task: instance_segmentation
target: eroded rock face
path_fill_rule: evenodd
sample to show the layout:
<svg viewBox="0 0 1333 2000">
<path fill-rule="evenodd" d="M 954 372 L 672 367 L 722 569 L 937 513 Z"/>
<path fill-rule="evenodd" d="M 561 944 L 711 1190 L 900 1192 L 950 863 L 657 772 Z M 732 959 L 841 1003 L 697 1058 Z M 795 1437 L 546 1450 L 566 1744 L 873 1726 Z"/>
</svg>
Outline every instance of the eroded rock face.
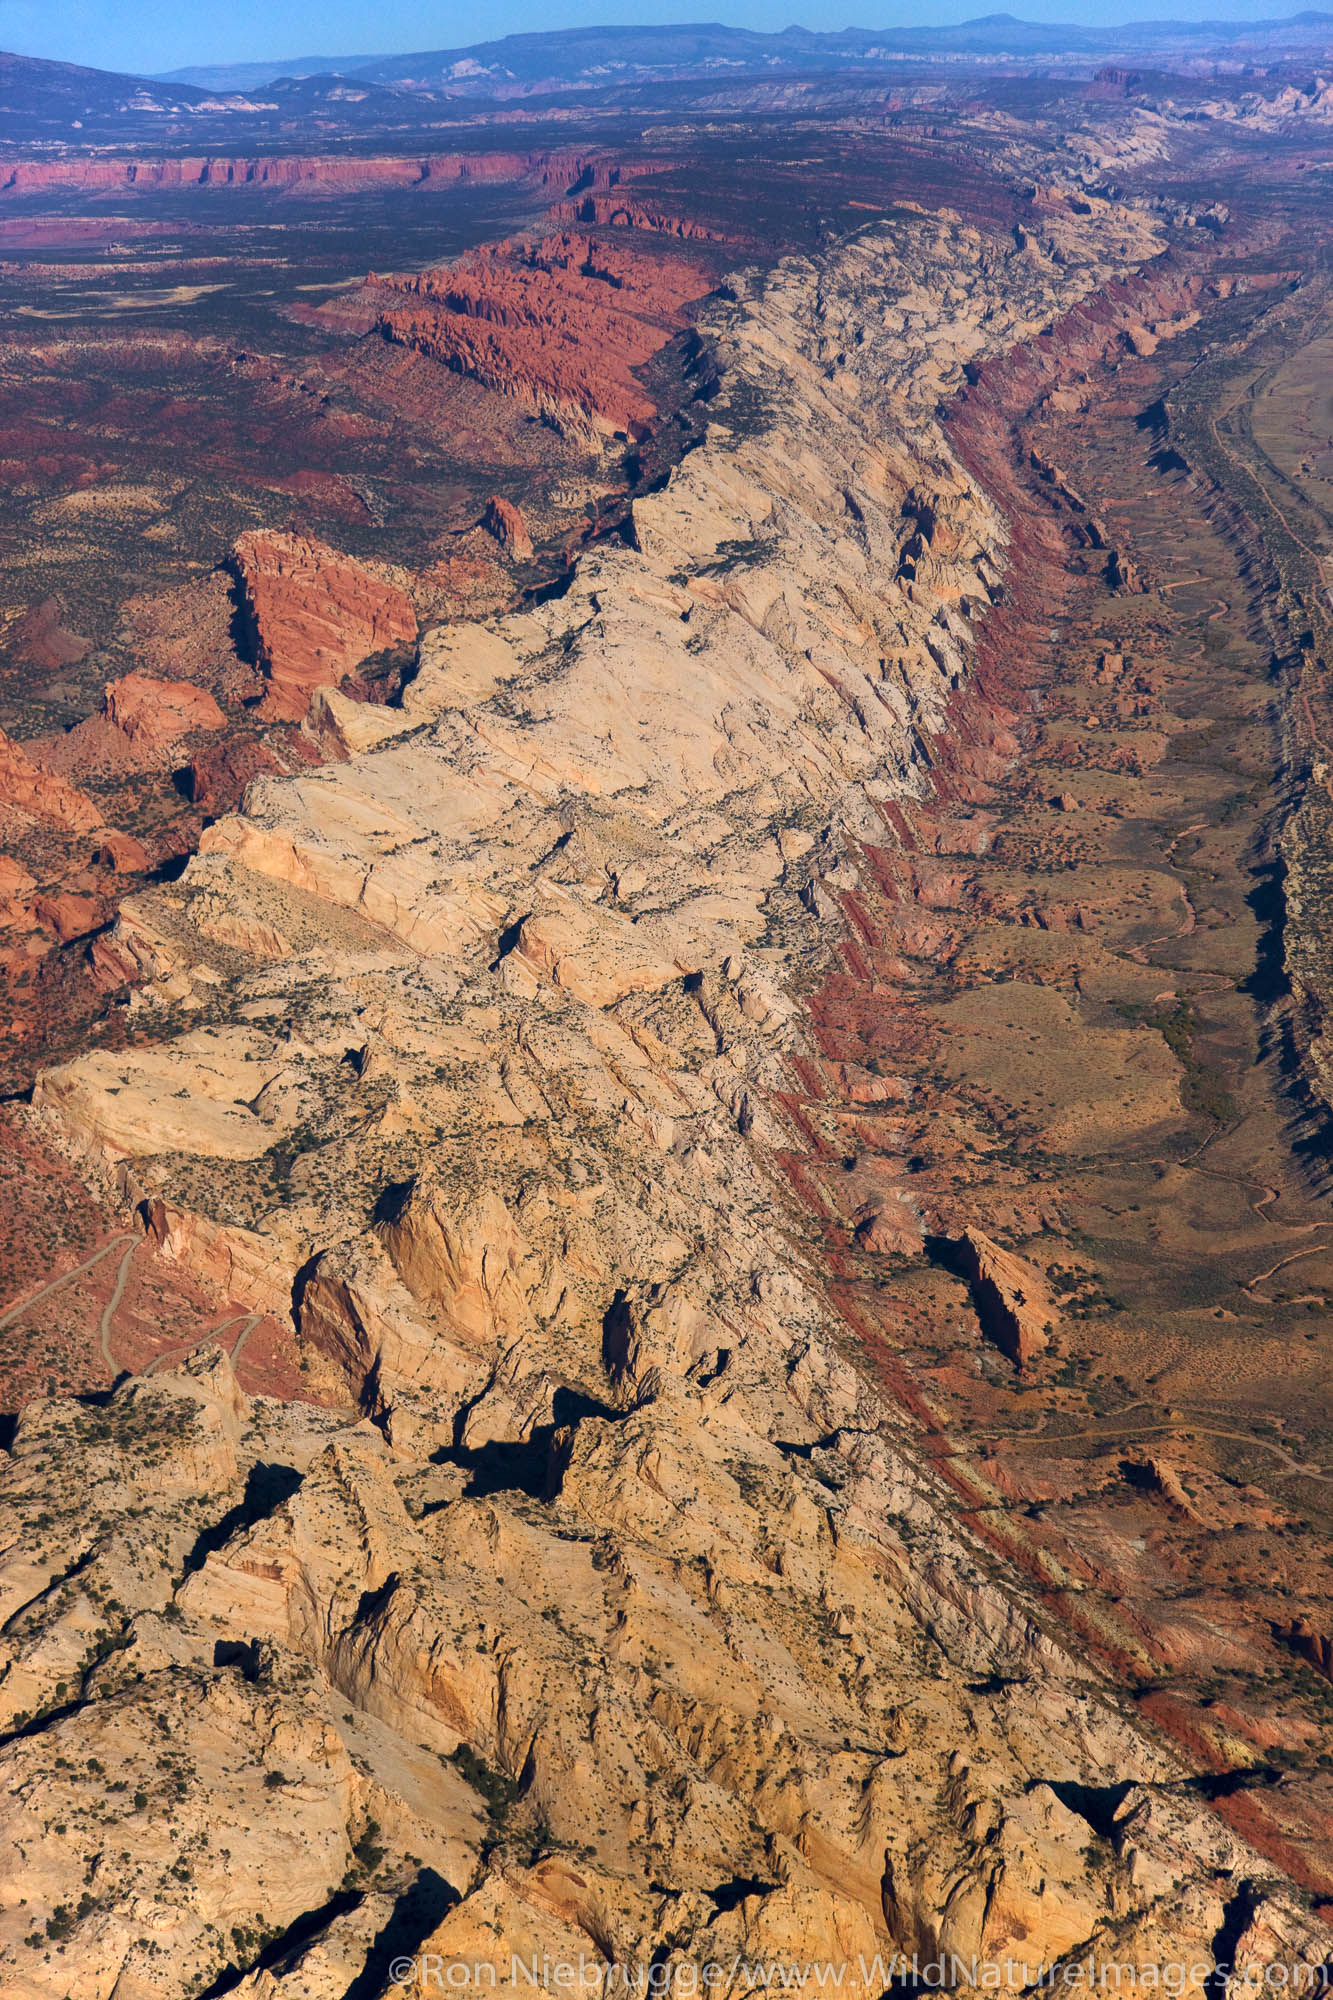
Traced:
<svg viewBox="0 0 1333 2000">
<path fill-rule="evenodd" d="M 31 1117 L 115 1175 L 162 1250 L 220 1296 L 289 1314 L 311 1402 L 242 1397 L 216 1354 L 117 1389 L 103 1410 L 46 1401 L 27 1412 L 4 1475 L 22 1534 L 0 1568 L 10 1607 L 0 1701 L 44 1722 L 6 1745 L 2 1936 L 28 1996 L 172 1994 L 234 1962 L 255 1994 L 346 1994 L 409 1890 L 422 1948 L 475 1966 L 541 1950 L 642 1964 L 843 1963 L 848 1992 L 881 1994 L 874 1954 L 976 1955 L 1019 1992 L 1071 1954 L 1098 1966 L 1210 1963 L 1234 1882 L 1255 1883 L 1247 1948 L 1323 1960 L 1316 1922 L 1187 1783 L 1188 1771 L 1053 1633 L 1043 1602 L 973 1529 L 903 1412 L 855 1368 L 819 1278 L 826 1250 L 788 1189 L 790 1081 L 804 1054 L 795 990 L 819 977 L 855 908 L 864 846 L 915 797 L 1008 564 L 1005 523 L 939 428 L 940 397 L 1157 243 L 1144 215 L 1091 201 L 1049 259 L 943 219 L 874 227 L 824 258 L 743 283 L 706 329 L 721 382 L 705 440 L 634 513 L 633 540 L 586 556 L 566 592 L 521 615 L 427 635 L 392 731 L 315 772 L 257 779 L 178 882 L 133 899 L 118 932 L 143 974 L 142 1006 L 209 1009 L 205 1026 L 65 1065 L 42 1080 Z M 1030 1349 L 1037 1287 L 1006 1251 L 974 1236 L 973 1256 Z M 926 885 L 989 838 L 973 817 L 920 858 Z M 848 1075 L 862 1107 L 891 1107 L 903 1087 L 866 1069 Z M 93 1899 L 56 1920 L 70 1952 L 47 1957 L 45 1924 L 80 1879 Z M 318 1917 L 264 1968 L 255 1935 Z M 90 1760 L 136 1774 L 124 1794 L 85 1784 Z M 890 1252 L 912 1225 L 864 1192 Z M 1000 726 L 974 753 L 990 769 L 1013 751 Z M 311 727 L 349 727 L 327 698 Z"/>
<path fill-rule="evenodd" d="M 181 784 L 191 803 L 210 813 L 234 808 L 239 802 L 247 783 L 256 775 L 276 772 L 279 768 L 276 756 L 262 740 L 252 737 L 237 738 L 223 737 L 220 741 L 208 744 L 196 751 L 184 768 Z"/>
<path fill-rule="evenodd" d="M 155 159 L 131 158 L 7 159 L 0 168 L 0 194 L 26 194 L 60 188 L 122 192 L 167 187 L 251 185 L 282 188 L 361 189 L 381 186 L 416 187 L 431 183 L 506 181 L 531 178 L 540 184 L 550 176 L 558 181 L 577 179 L 584 161 L 575 153 L 521 153 L 498 151 L 470 155 L 456 153 L 355 157 L 285 154 L 274 156 L 190 156 Z"/>
<path fill-rule="evenodd" d="M 41 768 L 20 744 L 0 732 L 0 802 L 53 825 L 68 833 L 80 835 L 92 832 L 102 826 L 101 816 L 91 799 L 58 776 Z"/>
<path fill-rule="evenodd" d="M 11 639 L 24 659 L 34 666 L 52 672 L 82 660 L 91 649 L 91 641 L 64 626 L 62 607 L 57 599 L 50 598 L 35 606 L 18 621 Z"/>
<path fill-rule="evenodd" d="M 370 655 L 414 642 L 418 628 L 411 597 L 389 571 L 360 563 L 311 538 L 258 529 L 238 538 L 233 554 L 257 661 L 270 682 L 264 706 L 276 719 L 297 720 L 304 716 L 314 687 L 336 684 Z"/>
<path fill-rule="evenodd" d="M 481 251 L 438 270 L 375 281 L 391 290 L 377 323 L 383 337 L 415 349 L 505 395 L 529 404 L 558 424 L 600 433 L 642 431 L 655 413 L 652 400 L 635 373 L 683 323 L 682 308 L 710 288 L 708 266 L 655 243 L 639 250 L 631 240 L 596 238 L 575 231 L 552 235 L 537 242 Z M 673 219 L 662 218 L 664 232 L 672 229 Z"/>
<path fill-rule="evenodd" d="M 1004 1249 L 983 1231 L 973 1227 L 965 1232 L 955 1247 L 959 1269 L 972 1286 L 981 1328 L 1021 1370 L 1045 1352 L 1058 1323 L 1058 1315 L 1045 1281 L 1024 1259 Z"/>
<path fill-rule="evenodd" d="M 507 553 L 520 560 L 532 555 L 533 545 L 526 521 L 520 508 L 512 502 L 495 495 L 488 501 L 481 523 Z"/>
<path fill-rule="evenodd" d="M 105 696 L 106 719 L 133 744 L 149 753 L 170 751 L 185 737 L 197 731 L 215 731 L 224 728 L 226 719 L 217 702 L 207 690 L 185 682 L 164 681 L 137 672 L 107 685 Z"/>
</svg>

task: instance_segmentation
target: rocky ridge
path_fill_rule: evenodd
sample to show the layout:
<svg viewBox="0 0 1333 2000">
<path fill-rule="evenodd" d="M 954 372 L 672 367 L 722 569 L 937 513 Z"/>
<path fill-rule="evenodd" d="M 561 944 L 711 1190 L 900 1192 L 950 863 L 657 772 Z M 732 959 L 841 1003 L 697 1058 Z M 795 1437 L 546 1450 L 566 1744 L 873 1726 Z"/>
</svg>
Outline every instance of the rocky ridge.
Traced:
<svg viewBox="0 0 1333 2000">
<path fill-rule="evenodd" d="M 483 615 L 561 572 L 639 471 L 573 400 L 546 407 L 562 436 L 528 422 L 523 353 L 516 351 L 505 397 L 373 332 L 379 308 L 403 302 L 392 280 L 372 280 L 316 304 L 295 284 L 282 315 L 304 325 L 302 363 L 279 362 L 267 337 L 241 346 L 210 331 L 99 322 L 74 341 L 23 342 L 6 356 L 39 372 L 32 396 L 10 375 L 0 480 L 32 522 L 7 544 L 13 604 L 0 622 L 5 727 L 40 769 L 70 786 L 93 787 L 97 816 L 118 828 L 120 859 L 109 873 L 46 816 L 5 816 L 10 855 L 0 948 L 16 996 L 0 1051 L 4 1087 L 26 1091 L 37 1068 L 96 1034 L 119 1035 L 124 962 L 104 939 L 136 874 L 180 866 L 197 841 L 201 815 L 234 809 L 250 776 L 336 756 L 374 724 L 332 717 L 329 703 L 303 728 L 313 689 L 383 702 L 410 660 L 417 619 Z M 629 249 L 610 231 L 593 240 L 576 232 L 512 241 L 490 258 L 496 285 L 476 298 L 481 313 L 507 311 L 519 270 L 539 268 L 549 303 L 570 288 L 561 371 L 596 396 L 627 384 L 651 428 L 682 392 L 671 362 L 660 368 L 655 403 L 615 344 L 624 329 L 638 357 L 663 344 L 680 321 L 669 300 L 671 272 L 692 295 L 709 281 L 658 243 Z M 567 149 L 477 159 L 522 170 L 524 207 L 576 187 L 613 189 L 655 163 Z M 114 452 L 136 460 L 134 475 L 120 481 L 103 442 L 72 453 L 64 409 L 90 407 L 89 377 L 105 372 L 116 411 Z M 189 464 L 200 474 L 182 514 L 147 529 L 153 582 L 178 581 L 125 598 L 122 536 L 180 492 L 178 472 Z M 105 218 L 21 216 L 0 224 L 9 241 L 67 224 L 76 242 L 117 234 Z M 105 156 L 54 163 L 109 187 L 127 161 Z M 235 493 L 224 494 L 237 455 L 249 460 L 247 509 L 219 531 Z M 113 678 L 137 713 L 130 730 L 95 703 Z M 209 277 L 228 261 L 212 253 L 171 262 L 184 283 Z M 142 158 L 134 186 L 151 191 L 158 171 L 190 174 L 192 164 Z M 77 280 L 78 267 L 23 265 L 26 284 Z M 207 190 L 196 213 L 206 243 L 217 201 Z M 120 220 L 131 237 L 166 225 L 128 214 Z M 630 307 L 599 318 L 583 294 Z M 33 582 L 63 565 L 74 589 Z M 155 679 L 160 690 L 161 727 L 146 727 Z M 114 271 L 134 282 L 143 261 L 115 259 Z M 174 393 L 157 397 L 148 385 L 165 368 Z M 339 188 L 312 178 L 298 185 L 333 196 Z M 188 683 L 206 689 L 216 707 L 189 698 Z M 363 462 L 372 438 L 383 480 Z M 64 565 L 70 539 L 78 542 L 78 571 Z M 309 238 L 338 225 L 312 215 Z M 160 478 L 142 459 L 168 458 Z M 522 497 L 521 524 L 505 512 Z M 447 467 L 432 502 L 425 489 Z M 320 163 L 294 155 L 292 171 Z"/>
<path fill-rule="evenodd" d="M 633 215 L 617 199 L 614 220 L 623 230 L 619 239 L 566 231 L 539 240 L 482 251 L 437 270 L 370 280 L 384 301 L 376 323 L 383 338 L 415 350 L 500 393 L 531 405 L 559 427 L 589 428 L 593 437 L 621 431 L 641 435 L 656 412 L 635 371 L 683 324 L 681 309 L 707 291 L 711 282 L 706 265 L 662 247 L 671 237 L 664 218 Z"/>
<path fill-rule="evenodd" d="M 1000 1983 L 1018 1989 L 1066 1959 L 1134 1966 L 1324 1958 L 1321 1934 L 1094 1672 L 1071 1657 L 915 1455 L 910 1422 L 846 1360 L 801 1210 L 783 1193 L 784 1086 L 801 1050 L 800 1008 L 856 895 L 858 839 L 882 840 L 893 801 L 926 794 L 929 754 L 1007 571 L 1004 520 L 947 446 L 935 410 L 978 361 L 1003 352 L 1158 247 L 1141 215 L 1101 204 L 1052 243 L 1000 241 L 941 219 L 874 227 L 820 261 L 745 282 L 707 328 L 722 385 L 705 442 L 633 513 L 635 545 L 585 555 L 564 594 L 517 618 L 432 631 L 379 744 L 302 778 L 255 780 L 241 814 L 215 823 L 184 876 L 126 905 L 117 942 L 146 974 L 138 1009 L 182 1008 L 197 1024 L 151 1048 L 87 1056 L 40 1079 L 32 1116 L 143 1209 L 161 1252 L 246 1309 L 290 1312 L 311 1401 L 246 1398 L 217 1354 L 120 1386 L 103 1409 L 39 1402 L 21 1420 L 6 1480 L 18 1520 L 44 1519 L 40 1560 L 21 1539 L 6 1554 L 9 1736 L 0 1871 L 16 1995 L 201 1990 L 230 1961 L 254 1995 L 385 1991 L 388 1938 L 506 1973 L 511 1951 L 660 1963 L 757 1958 L 846 1963 L 846 1991 L 878 1994 L 877 1950 L 1015 1961 Z M 1024 1276 L 990 1262 L 990 1281 L 1025 1308 Z"/>
<path fill-rule="evenodd" d="M 317 191 L 385 186 L 438 187 L 460 183 L 531 179 L 538 185 L 566 185 L 585 171 L 586 161 L 573 149 L 552 154 L 507 152 L 395 154 L 364 156 L 277 154 L 270 156 L 189 155 L 156 159 L 104 157 L 59 159 L 16 157 L 0 160 L 0 198 L 63 189 L 102 190 L 126 193 L 163 188 L 250 186 Z"/>
<path fill-rule="evenodd" d="M 268 681 L 264 710 L 277 720 L 300 720 L 316 687 L 336 685 L 371 655 L 414 643 L 418 620 L 404 581 L 383 564 L 365 565 L 313 538 L 256 529 L 241 536 L 231 554 L 241 591 L 241 605 L 256 660 Z"/>
</svg>

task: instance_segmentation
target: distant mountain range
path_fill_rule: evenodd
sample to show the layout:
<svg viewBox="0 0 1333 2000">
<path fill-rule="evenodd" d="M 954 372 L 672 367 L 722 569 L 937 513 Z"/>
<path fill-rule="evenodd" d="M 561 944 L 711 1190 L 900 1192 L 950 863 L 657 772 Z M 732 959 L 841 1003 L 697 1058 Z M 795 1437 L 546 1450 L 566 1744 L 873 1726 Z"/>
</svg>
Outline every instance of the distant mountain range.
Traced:
<svg viewBox="0 0 1333 2000">
<path fill-rule="evenodd" d="M 876 67 L 909 58 L 949 57 L 1104 60 L 1122 54 L 1138 59 L 1224 51 L 1263 60 L 1333 47 L 1333 14 L 1309 11 L 1270 21 L 1151 21 L 1096 28 L 1033 23 L 999 12 L 958 25 L 814 32 L 796 27 L 768 34 L 714 24 L 652 27 L 595 27 L 516 35 L 463 48 L 391 55 L 298 58 L 279 63 L 239 63 L 184 68 L 156 80 L 163 84 L 226 92 L 264 89 L 280 78 L 336 74 L 350 79 L 457 97 L 508 96 L 544 91 L 720 75 L 770 75 L 776 72 Z"/>
<path fill-rule="evenodd" d="M 239 145 L 286 146 L 316 130 L 354 140 L 420 138 L 496 103 L 566 98 L 574 91 L 601 103 L 696 85 L 776 83 L 800 76 L 902 77 L 908 67 L 947 62 L 1020 66 L 1023 71 L 1085 77 L 1106 63 L 1206 74 L 1214 61 L 1228 68 L 1333 64 L 1333 13 L 1305 12 L 1269 22 L 1141 22 L 1106 28 L 1039 25 L 996 13 L 957 26 L 817 33 L 794 27 L 771 35 L 717 25 L 572 29 L 514 36 L 461 49 L 372 57 L 313 57 L 281 63 L 202 66 L 151 79 L 0 53 L 0 147 L 29 143 L 87 148 L 128 143 L 168 145 L 206 153 Z"/>
<path fill-rule="evenodd" d="M 309 126 L 312 119 L 351 133 L 419 126 L 437 102 L 430 95 L 328 73 L 282 77 L 245 86 L 206 86 L 136 76 L 0 53 L 0 157 L 9 146 L 36 141 L 85 147 L 124 142 L 178 142 L 202 150 L 237 142 L 271 143 Z"/>
</svg>

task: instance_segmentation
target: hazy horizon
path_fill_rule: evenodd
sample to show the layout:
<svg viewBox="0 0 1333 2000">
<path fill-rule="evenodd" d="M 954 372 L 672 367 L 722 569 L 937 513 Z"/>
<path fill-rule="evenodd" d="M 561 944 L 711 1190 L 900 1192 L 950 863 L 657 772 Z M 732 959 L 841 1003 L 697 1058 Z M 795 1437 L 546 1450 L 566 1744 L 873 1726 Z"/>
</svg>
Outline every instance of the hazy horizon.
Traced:
<svg viewBox="0 0 1333 2000">
<path fill-rule="evenodd" d="M 681 25 L 703 21 L 771 32 L 795 25 L 820 30 L 957 24 L 990 11 L 1008 11 L 1031 21 L 1099 26 L 1146 20 L 1259 20 L 1281 18 L 1300 9 L 1256 0 L 1040 0 L 989 9 L 982 0 L 947 0 L 935 6 L 900 4 L 849 6 L 842 0 L 785 7 L 763 0 L 612 0 L 569 0 L 557 13 L 526 0 L 499 0 L 481 18 L 475 9 L 423 0 L 328 0 L 275 9 L 264 0 L 237 0 L 225 13 L 201 0 L 148 0 L 118 7 L 109 0 L 69 0 L 55 15 L 47 0 L 0 0 L 0 46 L 19 54 L 150 76 L 192 66 L 247 62 L 298 62 L 325 55 L 332 61 L 469 45 L 518 33 L 591 26 Z"/>
</svg>

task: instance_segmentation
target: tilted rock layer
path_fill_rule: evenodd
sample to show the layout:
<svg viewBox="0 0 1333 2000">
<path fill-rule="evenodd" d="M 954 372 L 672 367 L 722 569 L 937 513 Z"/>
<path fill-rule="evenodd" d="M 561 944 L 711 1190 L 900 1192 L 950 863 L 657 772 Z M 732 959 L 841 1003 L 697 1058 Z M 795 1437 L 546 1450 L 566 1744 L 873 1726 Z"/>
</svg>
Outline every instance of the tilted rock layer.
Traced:
<svg viewBox="0 0 1333 2000">
<path fill-rule="evenodd" d="M 528 179 L 562 185 L 579 178 L 587 163 L 574 149 L 552 153 L 483 152 L 358 157 L 282 155 L 241 157 L 203 155 L 152 159 L 100 158 L 36 159 L 0 158 L 0 194 L 24 195 L 60 188 L 93 189 L 117 192 L 203 186 L 365 188 L 378 186 L 439 187 L 453 184 Z"/>
<path fill-rule="evenodd" d="M 45 1521 L 5 1557 L 7 1701 L 0 1919 L 18 1994 L 136 1999 L 200 1988 L 234 1962 L 251 1994 L 329 1996 L 388 1990 L 383 1937 L 508 1979 L 512 1954 L 648 1964 L 833 1963 L 848 1994 L 882 1994 L 888 1953 L 977 1956 L 1017 1991 L 1068 1957 L 1097 1967 L 1211 1966 L 1214 1939 L 1236 1963 L 1324 1956 L 1312 1918 L 1282 1892 L 1099 1676 L 1070 1656 L 917 1456 L 909 1420 L 850 1363 L 821 1289 L 818 1248 L 783 1180 L 782 1086 L 801 1052 L 797 993 L 817 981 L 856 887 L 858 838 L 885 839 L 886 808 L 927 788 L 926 761 L 1007 569 L 1003 521 L 945 444 L 935 412 L 972 363 L 1023 340 L 1156 243 L 1138 215 L 1093 201 L 1050 242 L 1020 246 L 930 218 L 874 227 L 832 254 L 745 284 L 707 330 L 722 384 L 706 439 L 634 514 L 635 544 L 587 555 L 565 594 L 517 618 L 433 632 L 379 743 L 299 779 L 258 778 L 183 875 L 127 905 L 120 940 L 148 976 L 140 1003 L 193 1011 L 197 1024 L 151 1049 L 82 1058 L 39 1081 L 33 1116 L 146 1208 L 156 1242 L 222 1298 L 292 1316 L 310 1403 L 244 1397 L 218 1354 L 119 1388 L 103 1409 L 37 1403 L 22 1418 L 7 1479 L 19 1522 Z M 1032 1301 L 983 1246 L 1004 1309 Z M 259 1966 L 262 1941 L 310 1918 Z"/>
<path fill-rule="evenodd" d="M 437 270 L 378 280 L 391 301 L 377 318 L 380 332 L 503 394 L 532 405 L 558 422 L 589 425 L 594 433 L 644 430 L 655 408 L 634 370 L 659 350 L 682 322 L 680 309 L 709 289 L 708 266 L 666 248 L 660 233 L 637 242 L 628 230 L 619 239 L 566 232 L 529 243 L 482 251 Z"/>
<path fill-rule="evenodd" d="M 189 683 L 162 680 L 136 672 L 107 685 L 105 695 L 105 716 L 131 743 L 151 751 L 168 751 L 193 731 L 212 731 L 224 728 L 225 716 L 210 692 Z"/>
<path fill-rule="evenodd" d="M 266 704 L 273 716 L 295 720 L 304 715 L 314 687 L 335 684 L 372 654 L 416 639 L 416 614 L 406 590 L 381 566 L 365 565 L 311 538 L 256 529 L 239 538 L 232 554 L 257 661 L 270 680 Z"/>
</svg>

